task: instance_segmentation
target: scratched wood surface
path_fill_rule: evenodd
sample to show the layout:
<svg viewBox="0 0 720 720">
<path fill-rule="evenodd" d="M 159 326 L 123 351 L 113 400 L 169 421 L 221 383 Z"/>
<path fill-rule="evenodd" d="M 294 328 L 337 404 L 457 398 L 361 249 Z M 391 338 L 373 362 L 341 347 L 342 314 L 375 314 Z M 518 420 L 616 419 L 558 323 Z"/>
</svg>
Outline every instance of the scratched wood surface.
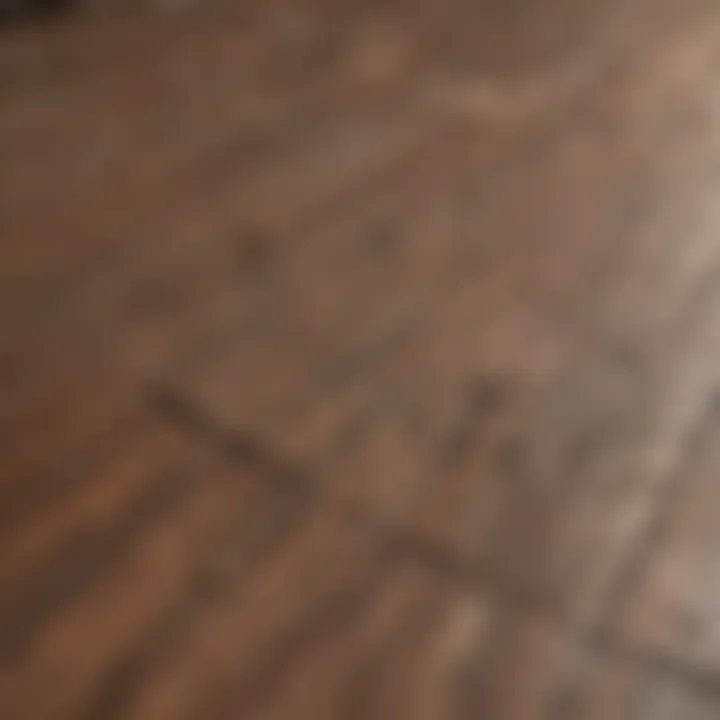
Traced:
<svg viewBox="0 0 720 720">
<path fill-rule="evenodd" d="M 120 2 L 44 22 L 14 23 L 0 31 L 0 719 L 5 720 L 344 720 L 708 720 L 720 717 L 720 394 L 720 6 L 709 0 L 507 0 L 365 3 L 353 0 L 219 1 L 191 5 Z"/>
</svg>

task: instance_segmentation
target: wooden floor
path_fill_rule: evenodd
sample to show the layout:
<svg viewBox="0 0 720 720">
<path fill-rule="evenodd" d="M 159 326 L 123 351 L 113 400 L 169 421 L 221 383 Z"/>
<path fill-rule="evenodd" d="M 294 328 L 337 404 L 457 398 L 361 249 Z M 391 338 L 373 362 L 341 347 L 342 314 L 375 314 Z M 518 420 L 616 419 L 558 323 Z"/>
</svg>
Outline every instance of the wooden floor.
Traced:
<svg viewBox="0 0 720 720">
<path fill-rule="evenodd" d="M 720 709 L 720 4 L 711 0 L 250 1 L 225 1 L 176 12 L 109 12 L 7 29 L 0 34 L 0 718 L 4 720 L 718 720 Z"/>
</svg>

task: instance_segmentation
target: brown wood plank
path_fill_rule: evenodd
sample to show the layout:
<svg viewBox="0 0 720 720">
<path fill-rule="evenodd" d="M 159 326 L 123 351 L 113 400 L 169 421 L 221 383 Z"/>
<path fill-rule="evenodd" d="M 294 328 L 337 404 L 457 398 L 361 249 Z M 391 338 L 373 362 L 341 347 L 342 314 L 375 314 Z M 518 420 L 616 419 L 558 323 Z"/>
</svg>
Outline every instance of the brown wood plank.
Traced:
<svg viewBox="0 0 720 720">
<path fill-rule="evenodd" d="M 118 1 L 106 7 L 0 30 L 0 712 L 2 720 L 387 719 L 450 720 L 705 720 L 720 717 L 717 567 L 717 389 L 720 383 L 720 247 L 717 236 L 720 9 L 710 0 L 433 0 L 366 3 L 355 0 L 218 0 L 172 11 Z"/>
</svg>

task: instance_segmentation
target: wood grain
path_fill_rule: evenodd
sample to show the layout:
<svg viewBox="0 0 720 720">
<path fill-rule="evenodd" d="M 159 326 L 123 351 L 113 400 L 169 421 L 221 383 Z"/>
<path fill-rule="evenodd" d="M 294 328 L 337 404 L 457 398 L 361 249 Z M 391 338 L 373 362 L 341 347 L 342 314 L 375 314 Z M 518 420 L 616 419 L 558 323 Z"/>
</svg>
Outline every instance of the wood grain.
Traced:
<svg viewBox="0 0 720 720">
<path fill-rule="evenodd" d="M 310 719 L 707 720 L 720 716 L 720 664 L 717 535 L 719 333 L 718 244 L 720 8 L 708 0 L 541 0 L 361 3 L 354 0 L 215 1 L 172 11 L 126 2 L 5 28 L 0 35 L 0 712 L 2 720 Z"/>
</svg>

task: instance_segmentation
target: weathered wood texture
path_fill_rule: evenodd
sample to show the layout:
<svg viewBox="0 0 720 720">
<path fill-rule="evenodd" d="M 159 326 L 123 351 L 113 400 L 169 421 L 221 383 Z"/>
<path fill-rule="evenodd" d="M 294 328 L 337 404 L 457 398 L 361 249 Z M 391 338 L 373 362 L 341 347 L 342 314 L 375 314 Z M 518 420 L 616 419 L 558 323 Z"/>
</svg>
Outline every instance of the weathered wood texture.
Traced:
<svg viewBox="0 0 720 720">
<path fill-rule="evenodd" d="M 5 720 L 162 720 L 248 718 L 255 720 L 702 720 L 720 718 L 720 449 L 720 103 L 720 5 L 708 0 L 505 0 L 367 3 L 358 0 L 234 3 L 227 0 L 171 13 L 123 9 L 9 28 L 0 35 L 0 719 Z"/>
</svg>

